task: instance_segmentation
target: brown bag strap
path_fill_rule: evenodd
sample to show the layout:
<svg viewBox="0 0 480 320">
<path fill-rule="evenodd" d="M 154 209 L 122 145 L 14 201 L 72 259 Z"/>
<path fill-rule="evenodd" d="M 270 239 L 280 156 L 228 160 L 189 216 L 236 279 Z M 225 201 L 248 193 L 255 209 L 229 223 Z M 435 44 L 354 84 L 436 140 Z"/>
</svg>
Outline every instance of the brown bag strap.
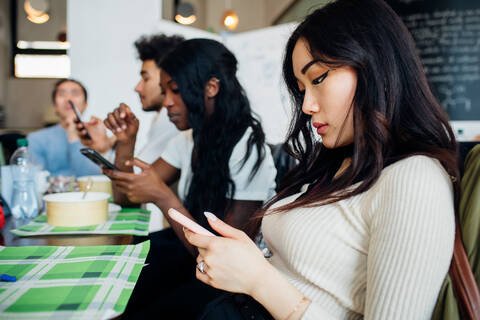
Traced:
<svg viewBox="0 0 480 320">
<path fill-rule="evenodd" d="M 458 305 L 463 317 L 466 319 L 476 320 L 480 320 L 480 293 L 467 256 L 462 240 L 460 231 L 457 222 L 456 227 L 453 256 L 449 272 L 452 282 L 453 289 Z"/>
</svg>

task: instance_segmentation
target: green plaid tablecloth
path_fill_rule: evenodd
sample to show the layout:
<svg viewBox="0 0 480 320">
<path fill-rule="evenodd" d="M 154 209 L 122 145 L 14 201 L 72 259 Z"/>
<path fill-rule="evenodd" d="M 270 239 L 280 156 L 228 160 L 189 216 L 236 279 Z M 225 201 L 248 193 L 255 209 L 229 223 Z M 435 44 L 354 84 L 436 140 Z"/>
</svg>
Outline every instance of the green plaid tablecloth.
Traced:
<svg viewBox="0 0 480 320">
<path fill-rule="evenodd" d="M 0 247 L 0 272 L 18 277 L 16 282 L 0 282 L 0 319 L 109 319 L 123 313 L 143 266 L 151 244 L 147 241 L 137 245 L 117 246 L 65 247 L 45 246 L 19 247 Z"/>
<path fill-rule="evenodd" d="M 52 226 L 47 223 L 47 219 L 45 215 L 40 215 L 28 224 L 10 231 L 19 236 L 52 235 L 68 234 L 72 235 L 77 234 L 123 234 L 143 236 L 148 235 L 148 229 L 150 218 L 150 211 L 142 209 L 137 209 L 125 208 L 117 212 L 110 212 L 107 221 L 104 223 L 96 225 L 81 227 L 58 227 Z"/>
</svg>

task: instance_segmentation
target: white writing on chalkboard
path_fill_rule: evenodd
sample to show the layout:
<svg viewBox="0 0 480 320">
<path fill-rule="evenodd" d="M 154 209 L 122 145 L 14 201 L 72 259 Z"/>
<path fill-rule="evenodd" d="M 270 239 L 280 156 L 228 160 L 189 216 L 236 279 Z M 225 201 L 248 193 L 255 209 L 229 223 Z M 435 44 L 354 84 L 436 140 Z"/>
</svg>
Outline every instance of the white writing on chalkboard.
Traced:
<svg viewBox="0 0 480 320">
<path fill-rule="evenodd" d="M 423 62 L 425 70 L 429 78 L 432 83 L 444 82 L 453 82 L 476 81 L 480 80 L 480 59 L 479 55 L 480 49 L 480 9 L 473 10 L 453 10 L 435 11 L 432 13 L 419 13 L 408 15 L 403 17 L 406 24 L 414 38 Z"/>
<path fill-rule="evenodd" d="M 413 36 L 426 73 L 433 88 L 442 105 L 446 108 L 451 116 L 457 115 L 461 118 L 467 118 L 472 111 L 472 99 L 478 91 L 472 94 L 471 89 L 480 85 L 480 9 L 450 9 L 428 12 L 418 12 L 401 16 Z"/>
</svg>

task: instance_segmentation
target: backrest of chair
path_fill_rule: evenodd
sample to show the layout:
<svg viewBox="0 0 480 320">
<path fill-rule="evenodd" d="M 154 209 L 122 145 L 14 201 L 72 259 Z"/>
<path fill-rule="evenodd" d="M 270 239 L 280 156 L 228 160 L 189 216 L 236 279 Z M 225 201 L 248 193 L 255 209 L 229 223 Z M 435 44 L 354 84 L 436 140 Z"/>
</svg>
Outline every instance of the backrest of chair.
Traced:
<svg viewBox="0 0 480 320">
<path fill-rule="evenodd" d="M 478 285 L 480 286 L 480 145 L 476 145 L 469 152 L 465 162 L 465 172 L 462 181 L 462 193 L 459 206 L 459 217 L 463 243 Z"/>
<path fill-rule="evenodd" d="M 475 145 L 471 144 L 465 161 L 464 172 L 461 183 L 462 191 L 459 207 L 456 237 L 454 253 L 450 270 L 443 285 L 433 314 L 432 319 L 446 319 L 450 320 L 463 319 L 480 319 L 480 293 L 479 289 L 480 285 L 480 145 Z"/>
<path fill-rule="evenodd" d="M 276 191 L 278 192 L 279 187 L 282 179 L 285 174 L 292 168 L 297 164 L 296 159 L 289 155 L 284 149 L 284 143 L 278 144 L 269 144 L 272 154 L 275 166 L 277 172 L 275 180 L 276 184 Z"/>
<path fill-rule="evenodd" d="M 460 142 L 459 143 L 459 148 L 460 162 L 459 166 L 461 175 L 463 176 L 465 169 L 465 162 L 468 154 L 476 145 L 480 144 L 480 142 L 464 141 Z"/>
<path fill-rule="evenodd" d="M 13 132 L 9 132 L 1 134 L 0 135 L 0 142 L 2 145 L 4 154 L 4 158 L 7 165 L 8 163 L 10 158 L 13 153 L 17 148 L 17 140 L 26 137 L 26 135 L 20 132 L 12 131 Z"/>
<path fill-rule="evenodd" d="M 7 164 L 5 159 L 5 155 L 3 145 L 0 141 L 0 166 L 3 166 Z"/>
</svg>

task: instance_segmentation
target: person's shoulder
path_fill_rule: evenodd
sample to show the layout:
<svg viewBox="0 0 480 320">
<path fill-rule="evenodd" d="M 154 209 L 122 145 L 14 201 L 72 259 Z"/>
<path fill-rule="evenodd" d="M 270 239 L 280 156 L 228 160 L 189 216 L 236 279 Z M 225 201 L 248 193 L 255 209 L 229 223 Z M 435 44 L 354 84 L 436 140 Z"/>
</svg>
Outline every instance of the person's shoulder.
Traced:
<svg viewBox="0 0 480 320">
<path fill-rule="evenodd" d="M 384 172 L 390 172 L 388 171 L 396 172 L 406 170 L 420 170 L 425 168 L 440 169 L 444 169 L 440 163 L 437 159 L 424 155 L 412 155 L 407 157 L 392 164 L 384 169 Z"/>
<path fill-rule="evenodd" d="M 432 219 L 441 219 L 449 225 L 454 214 L 454 192 L 452 182 L 449 175 L 438 160 L 427 156 L 419 155 L 413 155 L 396 162 L 385 168 L 377 181 L 369 193 L 368 203 L 372 205 L 370 213 L 374 219 L 381 219 L 379 221 L 394 219 L 401 217 L 413 223 L 424 223 L 431 220 L 424 218 L 428 216 Z M 379 224 L 385 226 L 384 222 Z M 418 220 L 422 217 L 422 221 Z"/>
<path fill-rule="evenodd" d="M 179 140 L 177 141 L 181 141 L 192 142 L 193 144 L 193 130 L 191 129 L 187 129 L 189 130 L 180 131 L 177 136 L 173 139 Z"/>
<path fill-rule="evenodd" d="M 189 144 L 193 146 L 193 136 L 192 129 L 188 129 L 188 130 L 181 131 L 175 136 L 171 139 L 168 145 L 167 149 L 175 149 L 175 150 L 188 148 Z"/>
<path fill-rule="evenodd" d="M 34 140 L 47 138 L 50 139 L 58 135 L 63 130 L 60 125 L 56 125 L 52 126 L 35 131 L 29 134 L 27 137 L 30 140 Z"/>
<path fill-rule="evenodd" d="M 394 182 L 399 182 L 415 184 L 419 181 L 429 181 L 433 183 L 438 182 L 449 182 L 449 176 L 446 170 L 437 159 L 423 155 L 413 155 L 396 162 L 390 165 L 383 170 L 380 179 L 381 181 L 389 183 Z"/>
</svg>

